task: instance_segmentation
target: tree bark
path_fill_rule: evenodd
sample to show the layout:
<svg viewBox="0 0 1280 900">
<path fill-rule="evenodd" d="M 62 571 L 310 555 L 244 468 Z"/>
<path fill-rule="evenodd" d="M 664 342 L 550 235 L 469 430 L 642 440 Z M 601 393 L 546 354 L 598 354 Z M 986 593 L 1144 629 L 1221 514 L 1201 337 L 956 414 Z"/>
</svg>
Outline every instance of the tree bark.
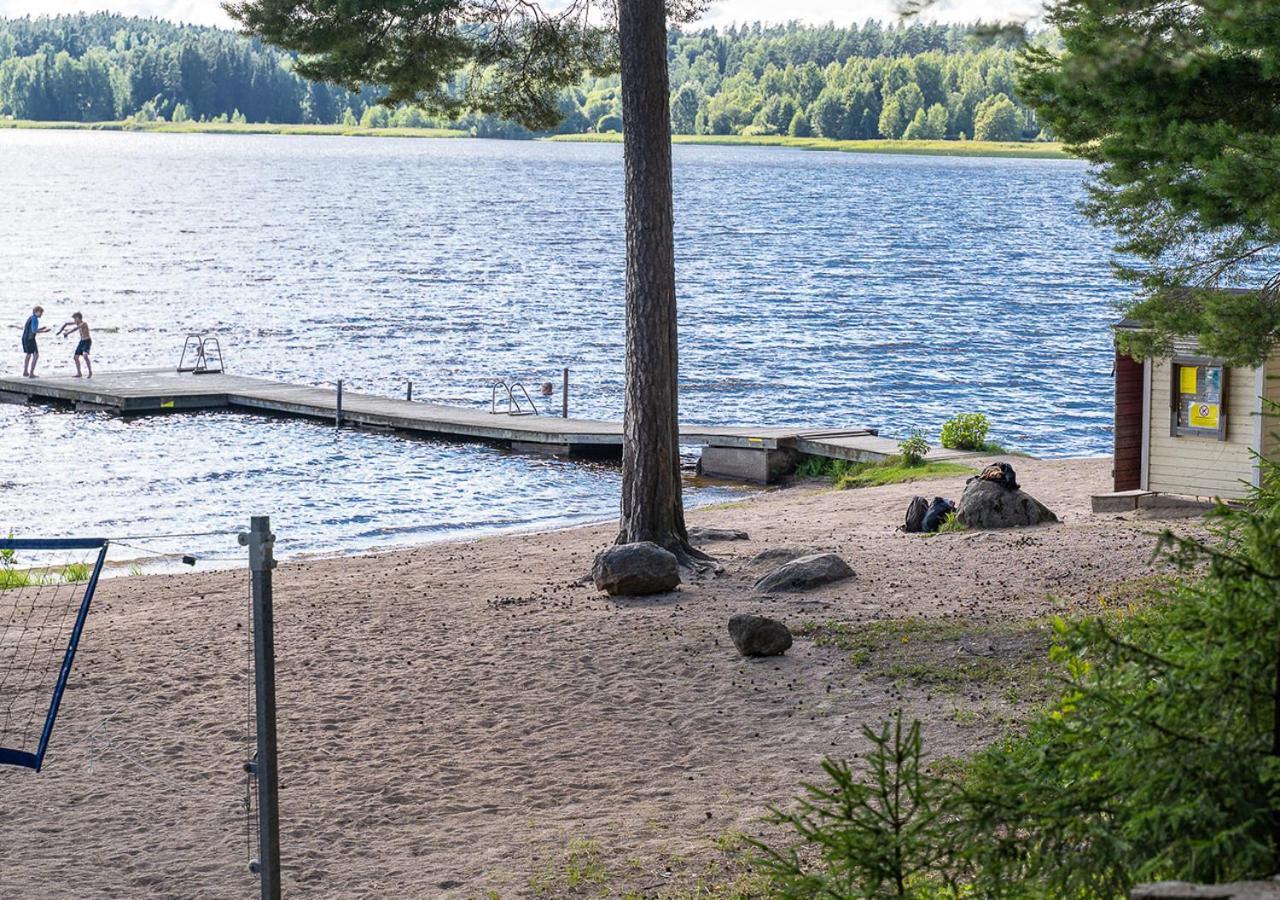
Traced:
<svg viewBox="0 0 1280 900">
<path fill-rule="evenodd" d="M 619 20 L 624 146 L 626 269 L 625 401 L 620 543 L 649 540 L 672 551 L 686 566 L 710 559 L 689 545 L 683 514 L 679 452 L 677 321 L 674 262 L 672 174 L 665 0 L 619 0 Z"/>
</svg>

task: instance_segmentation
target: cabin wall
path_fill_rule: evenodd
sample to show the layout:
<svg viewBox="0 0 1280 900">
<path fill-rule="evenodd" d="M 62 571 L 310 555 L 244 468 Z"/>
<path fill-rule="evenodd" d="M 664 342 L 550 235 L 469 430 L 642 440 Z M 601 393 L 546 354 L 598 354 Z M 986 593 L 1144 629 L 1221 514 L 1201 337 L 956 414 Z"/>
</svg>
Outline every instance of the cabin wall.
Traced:
<svg viewBox="0 0 1280 900">
<path fill-rule="evenodd" d="M 1272 354 L 1264 367 L 1263 389 L 1262 396 L 1274 405 L 1263 403 L 1261 430 L 1263 454 L 1268 460 L 1280 462 L 1280 349 Z"/>
<path fill-rule="evenodd" d="M 1140 489 L 1141 483 L 1143 412 L 1143 364 L 1117 351 L 1115 358 L 1115 391 L 1113 472 L 1114 490 L 1118 492 Z"/>
<path fill-rule="evenodd" d="M 1255 476 L 1251 452 L 1256 436 L 1258 393 L 1256 368 L 1231 367 L 1227 375 L 1226 441 L 1219 441 L 1210 437 L 1170 435 L 1171 358 L 1151 359 L 1147 473 L 1146 490 L 1199 497 L 1240 498 L 1246 496 Z"/>
</svg>

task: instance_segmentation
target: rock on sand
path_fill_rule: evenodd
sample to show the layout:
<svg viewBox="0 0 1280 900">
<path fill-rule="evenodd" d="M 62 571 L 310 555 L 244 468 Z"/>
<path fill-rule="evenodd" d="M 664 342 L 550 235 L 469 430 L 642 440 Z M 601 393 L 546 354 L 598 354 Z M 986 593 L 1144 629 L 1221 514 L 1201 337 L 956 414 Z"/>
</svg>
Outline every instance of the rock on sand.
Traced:
<svg viewBox="0 0 1280 900">
<path fill-rule="evenodd" d="M 613 546 L 596 555 L 592 570 L 592 579 L 597 589 L 616 595 L 630 596 L 663 593 L 674 590 L 681 582 L 678 561 L 674 554 L 654 543 L 646 541 Z"/>
<path fill-rule="evenodd" d="M 855 576 L 854 570 L 836 553 L 826 552 L 798 558 L 784 564 L 758 580 L 755 585 L 755 590 L 760 593 L 785 592 L 805 590 Z"/>
<path fill-rule="evenodd" d="M 995 482 L 972 478 L 967 485 L 960 501 L 956 515 L 959 522 L 967 528 L 980 529 L 990 529 L 1033 526 L 1044 523 L 1058 521 L 1057 516 L 1045 506 L 1021 489 L 1009 489 Z"/>
<path fill-rule="evenodd" d="M 728 624 L 728 631 L 739 653 L 744 656 L 774 656 L 783 654 L 793 643 L 792 635 L 784 624 L 774 619 L 754 614 L 739 613 L 732 616 Z"/>
</svg>

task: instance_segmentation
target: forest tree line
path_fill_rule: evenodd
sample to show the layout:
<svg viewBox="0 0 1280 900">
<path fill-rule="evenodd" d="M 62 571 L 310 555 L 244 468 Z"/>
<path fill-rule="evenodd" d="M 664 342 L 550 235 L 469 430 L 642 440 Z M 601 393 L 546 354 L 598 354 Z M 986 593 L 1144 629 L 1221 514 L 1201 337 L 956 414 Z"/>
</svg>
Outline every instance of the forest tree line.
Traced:
<svg viewBox="0 0 1280 900">
<path fill-rule="evenodd" d="M 672 129 L 677 134 L 818 136 L 839 139 L 943 139 L 1030 140 L 1045 137 L 1032 112 L 1018 100 L 1014 85 L 1017 49 L 1011 42 L 976 41 L 975 27 L 918 23 L 885 25 L 872 21 L 860 26 L 736 26 L 670 33 Z M 153 120 L 341 124 L 375 127 L 459 127 L 483 137 L 529 137 L 522 127 L 481 114 L 445 121 L 413 107 L 386 108 L 376 92 L 354 93 L 337 86 L 307 81 L 293 72 L 291 55 L 224 29 L 99 13 L 66 16 L 0 19 L 0 117 L 56 121 Z M 623 127 L 617 77 L 590 79 L 561 97 L 561 133 L 620 131 Z"/>
</svg>

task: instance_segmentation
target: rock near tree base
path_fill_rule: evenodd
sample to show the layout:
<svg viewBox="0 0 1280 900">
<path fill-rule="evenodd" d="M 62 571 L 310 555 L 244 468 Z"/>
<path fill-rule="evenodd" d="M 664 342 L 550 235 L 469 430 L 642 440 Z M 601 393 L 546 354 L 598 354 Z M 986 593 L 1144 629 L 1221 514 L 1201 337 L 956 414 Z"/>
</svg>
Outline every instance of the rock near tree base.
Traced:
<svg viewBox="0 0 1280 900">
<path fill-rule="evenodd" d="M 731 617 L 728 624 L 728 630 L 735 646 L 741 655 L 750 657 L 781 655 L 792 646 L 793 640 L 789 629 L 779 621 L 760 615 L 740 613 Z"/>
<path fill-rule="evenodd" d="M 693 543 L 704 543 L 730 541 L 745 541 L 750 539 L 747 532 L 736 529 L 702 526 L 692 526 L 687 529 L 688 538 Z"/>
<path fill-rule="evenodd" d="M 615 596 L 632 596 L 662 593 L 674 590 L 681 582 L 678 561 L 674 554 L 652 542 L 637 542 L 614 546 L 599 553 L 593 562 L 592 579 L 597 589 Z"/>
</svg>

